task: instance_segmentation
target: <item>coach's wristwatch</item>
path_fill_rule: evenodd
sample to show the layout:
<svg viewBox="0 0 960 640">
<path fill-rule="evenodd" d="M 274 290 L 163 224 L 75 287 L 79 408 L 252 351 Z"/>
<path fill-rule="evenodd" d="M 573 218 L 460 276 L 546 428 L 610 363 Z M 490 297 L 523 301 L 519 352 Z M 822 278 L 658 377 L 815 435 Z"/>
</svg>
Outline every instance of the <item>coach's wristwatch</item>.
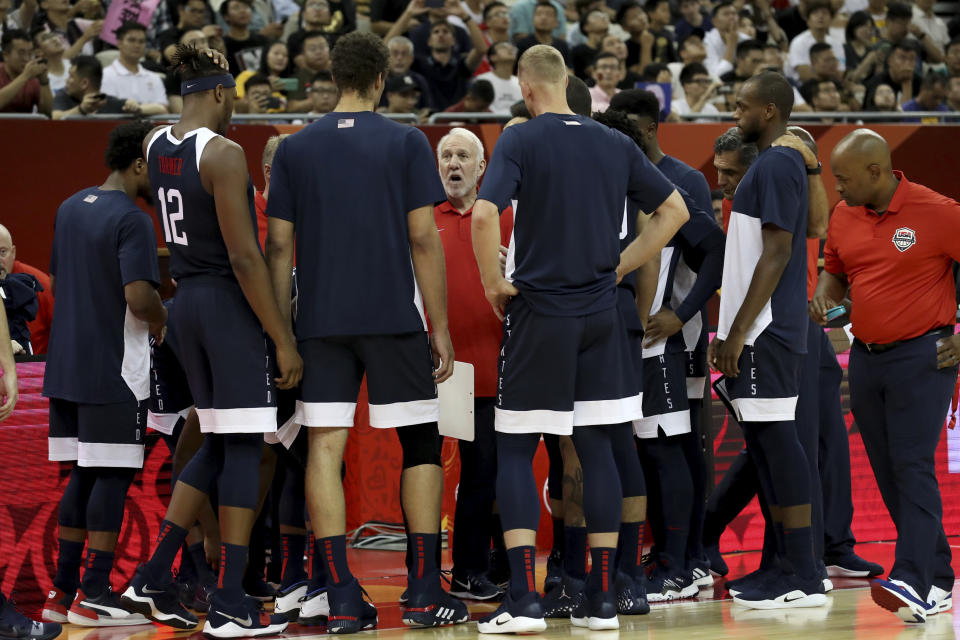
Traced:
<svg viewBox="0 0 960 640">
<path fill-rule="evenodd" d="M 806 170 L 807 175 L 820 175 L 822 172 L 822 163 L 819 161 L 817 167 L 813 169 L 807 167 Z"/>
</svg>

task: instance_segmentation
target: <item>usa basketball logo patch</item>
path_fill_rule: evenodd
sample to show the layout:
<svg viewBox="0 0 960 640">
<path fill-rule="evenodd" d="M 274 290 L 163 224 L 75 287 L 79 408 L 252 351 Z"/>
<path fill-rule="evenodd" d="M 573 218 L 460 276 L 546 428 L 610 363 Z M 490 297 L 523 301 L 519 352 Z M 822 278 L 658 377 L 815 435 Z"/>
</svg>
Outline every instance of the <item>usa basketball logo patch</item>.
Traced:
<svg viewBox="0 0 960 640">
<path fill-rule="evenodd" d="M 916 234 L 914 230 L 906 227 L 896 229 L 892 240 L 897 249 L 901 252 L 905 251 L 916 244 Z"/>
</svg>

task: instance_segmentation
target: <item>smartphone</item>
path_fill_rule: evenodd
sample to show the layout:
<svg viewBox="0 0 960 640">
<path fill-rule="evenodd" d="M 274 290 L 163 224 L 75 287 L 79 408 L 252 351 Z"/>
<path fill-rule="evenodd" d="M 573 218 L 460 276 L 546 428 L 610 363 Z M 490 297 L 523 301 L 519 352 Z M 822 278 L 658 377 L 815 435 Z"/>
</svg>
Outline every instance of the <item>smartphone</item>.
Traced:
<svg viewBox="0 0 960 640">
<path fill-rule="evenodd" d="M 445 0 L 425 0 L 425 7 L 435 9 L 444 8 L 446 4 Z"/>
<path fill-rule="evenodd" d="M 46 58 L 39 58 L 35 59 L 35 62 L 42 64 L 47 64 L 47 62 L 48 62 Z"/>
<path fill-rule="evenodd" d="M 266 109 L 279 109 L 283 107 L 283 102 L 279 98 L 271 96 L 266 102 Z"/>
<path fill-rule="evenodd" d="M 830 309 L 826 313 L 826 319 L 828 322 L 836 319 L 846 314 L 847 312 L 846 308 L 842 305 L 838 305 Z"/>
<path fill-rule="evenodd" d="M 93 98 L 96 100 L 104 100 L 107 96 L 107 94 L 103 93 L 96 93 L 98 94 L 94 94 Z"/>
<path fill-rule="evenodd" d="M 281 90 L 287 92 L 291 92 L 296 91 L 299 87 L 299 79 L 295 78 L 280 78 L 279 83 Z"/>
</svg>

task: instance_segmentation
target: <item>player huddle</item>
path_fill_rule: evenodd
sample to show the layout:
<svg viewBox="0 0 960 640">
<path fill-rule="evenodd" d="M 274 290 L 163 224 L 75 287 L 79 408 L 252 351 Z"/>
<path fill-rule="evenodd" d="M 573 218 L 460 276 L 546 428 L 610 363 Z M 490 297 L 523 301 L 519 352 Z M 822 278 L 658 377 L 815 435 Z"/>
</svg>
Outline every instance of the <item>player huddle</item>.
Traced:
<svg viewBox="0 0 960 640">
<path fill-rule="evenodd" d="M 241 147 L 223 137 L 232 112 L 234 82 L 215 53 L 178 48 L 185 106 L 179 123 L 147 131 L 141 124 L 120 126 L 110 138 L 108 182 L 69 198 L 58 213 L 51 269 L 59 290 L 44 391 L 51 399 L 51 460 L 76 461 L 60 509 L 58 572 L 43 615 L 50 621 L 102 626 L 155 622 L 186 630 L 199 624 L 185 603 L 206 608 L 205 634 L 216 638 L 280 634 L 291 620 L 325 621 L 331 634 L 375 628 L 378 616 L 347 563 L 341 467 L 361 381 L 366 375 L 372 427 L 395 429 L 403 452 L 401 491 L 408 546 L 404 623 L 417 628 L 461 623 L 470 618 L 466 605 L 441 587 L 439 560 L 441 483 L 438 386 L 454 372 L 444 253 L 433 207 L 449 199 L 424 133 L 374 114 L 387 69 L 388 53 L 377 37 L 356 33 L 340 38 L 331 58 L 340 99 L 336 110 L 279 143 L 270 169 L 265 261 L 256 234 L 255 198 Z M 495 399 L 496 494 L 508 569 L 499 609 L 477 621 L 482 633 L 527 633 L 545 630 L 545 619 L 562 617 L 591 630 L 618 629 L 618 615 L 644 615 L 649 603 L 689 597 L 727 571 L 716 547 L 703 547 L 705 470 L 697 432 L 708 364 L 723 375 L 714 387 L 742 428 L 768 525 L 768 551 L 759 570 L 727 585 L 738 605 L 762 609 L 826 605 L 827 568 L 867 578 L 883 571 L 852 554 L 826 553 L 817 462 L 817 382 L 809 371 L 821 367 L 824 313 L 847 294 L 843 285 L 816 291 L 807 318 L 808 237 L 823 233 L 828 215 L 816 154 L 785 130 L 794 94 L 782 76 L 764 73 L 746 83 L 737 102 L 739 148 L 755 144 L 760 154 L 737 175 L 727 237 L 715 222 L 704 176 L 658 149 L 656 113 L 629 104 L 592 119 L 568 99 L 566 69 L 559 51 L 543 45 L 528 49 L 519 62 L 520 85 L 532 120 L 505 128 L 494 149 L 471 214 L 472 245 L 484 295 L 503 324 Z M 266 492 L 260 477 L 274 462 L 263 440 L 290 443 L 290 424 L 306 427 L 306 463 L 292 465 L 285 485 L 299 485 L 314 538 L 311 576 L 303 575 L 303 542 L 288 551 L 293 566 L 270 614 L 243 590 L 250 534 Z M 126 488 L 140 464 L 148 398 L 152 425 L 171 434 L 171 449 L 190 461 L 175 467 L 174 490 L 156 546 L 121 597 L 110 592 L 109 581 Z M 573 501 L 564 503 L 566 547 L 551 556 L 543 597 L 534 576 L 539 500 L 531 463 L 542 436 L 551 444 L 552 464 L 581 473 L 583 522 L 575 522 Z M 899 560 L 888 580 L 873 583 L 876 602 L 915 622 L 949 607 L 945 570 L 905 573 Z M 170 570 L 181 548 L 206 570 L 203 538 L 220 540 L 219 576 L 198 594 L 184 596 Z M 160 304 L 153 233 L 132 202 L 139 194 L 154 199 L 178 288 L 172 304 Z M 877 207 L 890 170 L 866 176 L 857 162 L 846 178 L 848 209 Z M 84 335 L 109 317 L 110 347 L 96 363 L 102 384 L 78 374 Z M 707 346 L 705 304 L 722 287 L 718 336 Z M 870 145 L 882 170 L 883 150 L 861 130 L 842 142 L 834 156 Z M 944 340 L 941 377 L 957 376 L 943 322 L 930 327 Z M 90 309 L 86 278 L 100 282 L 97 309 Z M 154 336 L 154 381 L 148 378 L 147 334 Z M 305 528 L 302 507 L 283 521 L 299 532 Z M 650 558 L 641 555 L 648 520 L 655 542 Z M 500 214 L 513 214 L 512 237 L 501 237 Z M 868 355 L 894 347 L 865 339 Z M 899 526 L 908 508 L 887 505 Z M 896 468 L 886 485 L 910 484 Z M 79 575 L 84 540 L 89 547 L 82 582 Z M 101 246 L 78 242 L 77 237 L 103 238 Z"/>
</svg>

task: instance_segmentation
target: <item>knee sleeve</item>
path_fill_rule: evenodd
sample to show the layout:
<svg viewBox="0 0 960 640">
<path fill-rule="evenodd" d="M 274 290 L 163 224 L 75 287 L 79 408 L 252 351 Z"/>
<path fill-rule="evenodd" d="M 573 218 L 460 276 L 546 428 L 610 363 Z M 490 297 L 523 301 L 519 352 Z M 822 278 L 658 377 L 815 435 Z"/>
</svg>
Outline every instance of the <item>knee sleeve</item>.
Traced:
<svg viewBox="0 0 960 640">
<path fill-rule="evenodd" d="M 433 422 L 396 428 L 396 432 L 400 442 L 403 454 L 402 469 L 406 469 L 422 465 L 441 465 L 441 457 L 442 439 L 439 434 L 437 422 Z"/>
<path fill-rule="evenodd" d="M 178 480 L 210 496 L 214 481 L 222 468 L 224 460 L 223 437 L 213 434 L 207 434 L 201 446 L 186 465 L 180 474 Z"/>
<path fill-rule="evenodd" d="M 519 529 L 527 529 L 536 530 L 539 522 L 539 497 L 532 466 L 534 456 L 539 445 L 540 433 L 514 434 L 497 433 L 497 501 L 504 531 Z"/>
<path fill-rule="evenodd" d="M 259 468 L 263 452 L 263 439 L 261 434 L 229 434 L 218 437 L 223 438 L 223 468 L 218 483 L 220 506 L 249 509 L 253 510 L 257 508 L 259 495 Z"/>
<path fill-rule="evenodd" d="M 621 483 L 623 498 L 645 496 L 647 492 L 643 472 L 638 453 L 634 445 L 632 425 L 627 423 L 609 428 L 613 439 L 613 453 Z"/>
<path fill-rule="evenodd" d="M 60 501 L 58 513 L 58 522 L 60 526 L 81 529 L 87 529 L 86 516 L 86 507 L 97 476 L 92 471 L 75 465 L 71 473 L 69 481 Z"/>
<path fill-rule="evenodd" d="M 544 434 L 543 438 L 548 456 L 549 463 L 548 480 L 548 488 L 549 498 L 555 500 L 562 500 L 563 494 L 563 474 L 564 468 L 562 454 L 559 442 L 559 436 L 552 434 Z"/>
<path fill-rule="evenodd" d="M 622 508 L 622 490 L 614 456 L 610 430 L 611 426 L 574 426 L 572 438 L 583 470 L 583 507 L 588 533 L 606 533 L 619 531 Z"/>
<path fill-rule="evenodd" d="M 90 531 L 105 532 L 119 532 L 122 526 L 126 495 L 135 473 L 135 469 L 121 468 L 96 468 L 96 479 L 87 504 L 87 527 Z"/>
</svg>

